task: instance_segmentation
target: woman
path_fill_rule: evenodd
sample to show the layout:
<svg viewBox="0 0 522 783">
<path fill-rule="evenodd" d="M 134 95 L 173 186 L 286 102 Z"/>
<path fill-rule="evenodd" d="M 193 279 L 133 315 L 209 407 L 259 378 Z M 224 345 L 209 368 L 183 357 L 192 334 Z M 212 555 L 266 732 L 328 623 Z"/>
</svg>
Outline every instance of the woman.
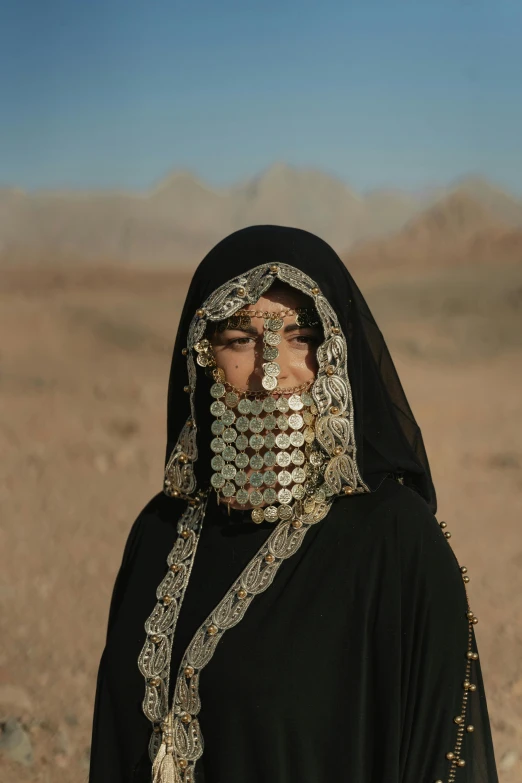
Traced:
<svg viewBox="0 0 522 783">
<path fill-rule="evenodd" d="M 358 783 L 491 783 L 497 781 L 487 710 L 474 633 L 475 618 L 466 598 L 467 569 L 459 567 L 449 545 L 446 524 L 435 520 L 436 498 L 422 439 L 382 337 L 359 290 L 331 247 L 305 231 L 266 225 L 236 232 L 217 245 L 196 270 L 182 315 L 172 362 L 168 396 L 168 437 L 164 492 L 153 498 L 132 527 L 113 594 L 106 645 L 100 665 L 94 720 L 90 783 L 328 783 L 335 781 Z"/>
</svg>

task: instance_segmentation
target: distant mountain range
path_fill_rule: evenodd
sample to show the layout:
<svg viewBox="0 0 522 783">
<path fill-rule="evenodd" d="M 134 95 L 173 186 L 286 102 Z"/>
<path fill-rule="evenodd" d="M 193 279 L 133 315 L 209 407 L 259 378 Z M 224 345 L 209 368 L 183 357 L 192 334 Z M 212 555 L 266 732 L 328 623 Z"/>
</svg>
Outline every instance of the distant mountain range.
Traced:
<svg viewBox="0 0 522 783">
<path fill-rule="evenodd" d="M 39 191 L 27 193 L 13 188 L 0 189 L 0 261 L 3 265 L 27 262 L 66 262 L 129 263 L 143 265 L 174 265 L 179 268 L 192 268 L 215 243 L 232 231 L 251 224 L 274 223 L 305 228 L 323 237 L 343 255 L 371 262 L 411 254 L 413 248 L 432 253 L 435 245 L 448 257 L 448 248 L 481 246 L 480 236 L 496 237 L 517 254 L 522 250 L 522 200 L 483 180 L 469 179 L 454 183 L 448 187 L 416 194 L 395 190 L 381 190 L 359 195 L 336 178 L 316 170 L 305 170 L 278 163 L 253 179 L 226 189 L 211 189 L 187 172 L 174 172 L 148 193 L 96 191 Z"/>
</svg>

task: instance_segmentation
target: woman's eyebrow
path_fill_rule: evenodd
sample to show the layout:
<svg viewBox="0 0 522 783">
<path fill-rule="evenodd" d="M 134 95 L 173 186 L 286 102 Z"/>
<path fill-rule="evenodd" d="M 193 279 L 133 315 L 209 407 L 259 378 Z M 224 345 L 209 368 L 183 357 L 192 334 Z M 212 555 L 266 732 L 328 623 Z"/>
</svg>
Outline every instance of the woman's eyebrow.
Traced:
<svg viewBox="0 0 522 783">
<path fill-rule="evenodd" d="M 225 331 L 237 331 L 249 334 L 249 335 L 258 336 L 259 332 L 255 326 L 251 325 L 252 326 L 238 327 L 234 327 L 227 330 Z"/>
<path fill-rule="evenodd" d="M 284 327 L 283 332 L 286 333 L 293 331 L 300 330 L 309 329 L 307 330 L 313 329 L 311 330 L 317 331 L 317 327 L 313 326 L 301 326 L 296 323 L 290 323 Z"/>
</svg>

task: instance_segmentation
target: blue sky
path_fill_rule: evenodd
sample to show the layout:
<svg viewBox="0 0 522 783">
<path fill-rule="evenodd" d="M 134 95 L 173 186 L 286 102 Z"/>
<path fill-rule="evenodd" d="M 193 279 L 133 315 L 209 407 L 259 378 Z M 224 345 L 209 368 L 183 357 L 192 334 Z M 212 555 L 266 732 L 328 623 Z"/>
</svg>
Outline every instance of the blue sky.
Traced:
<svg viewBox="0 0 522 783">
<path fill-rule="evenodd" d="M 361 190 L 384 186 L 415 188 L 445 183 L 469 173 L 483 175 L 518 193 L 522 192 L 522 2 L 518 0 L 328 0 L 265 0 L 261 2 L 222 0 L 2 0 L 0 8 L 0 184 L 24 187 L 120 187 L 146 190 L 175 168 L 189 170 L 214 186 L 246 179 L 278 161 L 326 170 Z"/>
</svg>

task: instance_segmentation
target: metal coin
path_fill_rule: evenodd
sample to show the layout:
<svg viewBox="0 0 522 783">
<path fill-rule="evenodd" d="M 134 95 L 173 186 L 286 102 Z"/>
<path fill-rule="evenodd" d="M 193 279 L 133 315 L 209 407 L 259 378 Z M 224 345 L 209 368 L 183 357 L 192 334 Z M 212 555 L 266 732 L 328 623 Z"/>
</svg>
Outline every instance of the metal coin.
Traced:
<svg viewBox="0 0 522 783">
<path fill-rule="evenodd" d="M 239 401 L 239 396 L 234 392 L 228 392 L 225 397 L 225 402 L 228 407 L 233 408 L 237 406 Z"/>
<path fill-rule="evenodd" d="M 307 406 L 311 406 L 314 402 L 312 395 L 308 392 L 303 392 L 301 395 L 301 399 L 303 403 L 303 405 Z"/>
<path fill-rule="evenodd" d="M 246 490 L 242 489 L 239 489 L 236 494 L 236 498 L 237 502 L 241 505 L 246 505 L 244 504 L 248 503 L 249 498 L 249 494 Z"/>
<path fill-rule="evenodd" d="M 305 455 L 300 449 L 296 448 L 291 452 L 291 460 L 294 465 L 299 466 L 303 464 L 305 460 Z M 236 463 L 237 465 L 237 460 Z"/>
<path fill-rule="evenodd" d="M 196 360 L 198 365 L 204 367 L 208 366 L 210 360 L 209 356 L 205 353 L 199 353 Z"/>
<path fill-rule="evenodd" d="M 235 413 L 231 410 L 226 410 L 223 414 L 221 418 L 221 419 L 226 426 L 230 426 L 235 422 L 236 418 Z"/>
<path fill-rule="evenodd" d="M 310 462 L 312 466 L 317 467 L 321 466 L 323 462 L 323 455 L 320 453 L 322 452 L 314 451 L 310 454 Z"/>
<path fill-rule="evenodd" d="M 252 456 L 250 460 L 250 465 L 253 469 L 257 471 L 262 469 L 264 465 L 264 461 L 263 457 L 259 454 L 257 453 Z"/>
<path fill-rule="evenodd" d="M 235 459 L 235 463 L 238 468 L 242 469 L 248 466 L 249 462 L 249 460 L 248 456 L 244 453 L 238 453 Z"/>
<path fill-rule="evenodd" d="M 304 422 L 307 426 L 311 426 L 314 422 L 315 418 L 312 413 L 308 410 L 304 410 L 302 415 Z"/>
<path fill-rule="evenodd" d="M 286 451 L 282 451 L 277 454 L 277 464 L 281 467 L 286 467 L 290 464 L 291 460 L 290 454 Z"/>
<path fill-rule="evenodd" d="M 291 475 L 292 479 L 293 482 L 297 484 L 302 483 L 304 482 L 306 477 L 305 472 L 301 467 L 297 467 L 295 468 L 294 468 Z"/>
<path fill-rule="evenodd" d="M 278 513 L 277 509 L 273 506 L 269 506 L 264 509 L 264 518 L 267 522 L 271 522 L 271 523 L 275 522 L 278 518 Z"/>
<path fill-rule="evenodd" d="M 314 499 L 319 502 L 323 502 L 326 498 L 326 494 L 325 490 L 321 487 L 319 488 L 318 488 L 314 494 Z"/>
<path fill-rule="evenodd" d="M 251 513 L 251 517 L 253 521 L 257 524 L 259 524 L 264 521 L 264 509 L 254 508 Z"/>
<path fill-rule="evenodd" d="M 312 513 L 315 509 L 315 507 L 316 503 L 314 499 L 310 498 L 311 499 L 307 499 L 304 503 L 304 510 L 306 514 L 308 514 Z"/>
<path fill-rule="evenodd" d="M 273 376 L 269 375 L 263 377 L 261 382 L 264 389 L 271 391 L 277 387 L 277 378 Z"/>
<path fill-rule="evenodd" d="M 260 472 L 254 472 L 249 476 L 250 485 L 255 488 L 259 488 L 263 485 L 264 481 L 264 474 Z"/>
<path fill-rule="evenodd" d="M 264 502 L 268 504 L 273 504 L 277 499 L 277 492 L 272 488 L 268 488 L 264 490 L 263 494 Z"/>
<path fill-rule="evenodd" d="M 223 432 L 225 427 L 224 426 L 223 422 L 220 420 L 216 420 L 212 422 L 211 429 L 212 434 L 216 436 L 220 436 Z"/>
<path fill-rule="evenodd" d="M 247 414 L 251 412 L 251 402 L 250 400 L 246 398 L 242 398 L 239 402 L 238 407 L 238 409 L 241 414 Z"/>
<path fill-rule="evenodd" d="M 314 402 L 310 406 L 310 410 L 313 415 L 317 415 L 318 413 L 318 409 Z"/>
<path fill-rule="evenodd" d="M 265 442 L 265 438 L 261 435 L 255 434 L 250 437 L 249 442 L 251 449 L 258 450 L 262 448 Z"/>
<path fill-rule="evenodd" d="M 236 429 L 240 432 L 244 432 L 248 430 L 249 429 L 250 421 L 246 416 L 240 416 L 237 420 L 235 424 Z"/>
<path fill-rule="evenodd" d="M 237 471 L 235 466 L 231 464 L 225 464 L 221 472 L 224 478 L 228 480 L 232 479 L 236 476 Z"/>
<path fill-rule="evenodd" d="M 210 408 L 211 413 L 216 417 L 220 417 L 224 413 L 226 409 L 225 404 L 221 401 L 215 400 L 217 401 L 213 402 Z"/>
<path fill-rule="evenodd" d="M 215 399 L 219 399 L 221 397 L 225 394 L 225 387 L 223 384 L 219 383 L 214 383 L 211 387 L 210 392 L 211 396 L 215 398 Z"/>
<path fill-rule="evenodd" d="M 275 485 L 277 481 L 277 475 L 275 471 L 271 470 L 267 470 L 262 474 L 263 476 L 264 482 L 266 486 L 270 487 Z"/>
<path fill-rule="evenodd" d="M 279 430 L 284 431 L 288 429 L 289 425 L 289 421 L 287 416 L 283 414 L 281 414 L 277 417 L 276 422 L 277 426 Z"/>
<path fill-rule="evenodd" d="M 279 448 L 283 450 L 287 449 L 290 444 L 290 437 L 284 433 L 280 433 L 276 438 L 276 444 Z"/>
<path fill-rule="evenodd" d="M 236 457 L 237 453 L 236 449 L 232 446 L 228 445 L 229 446 L 226 446 L 222 453 L 223 458 L 228 462 L 230 462 L 234 461 L 235 457 Z"/>
<path fill-rule="evenodd" d="M 240 487 L 244 487 L 247 483 L 248 482 L 248 478 L 247 474 L 242 470 L 238 470 L 236 474 L 234 479 L 236 484 Z"/>
<path fill-rule="evenodd" d="M 276 401 L 273 396 L 268 396 L 264 399 L 263 404 L 263 410 L 267 413 L 273 413 L 276 409 Z"/>
<path fill-rule="evenodd" d="M 235 495 L 236 491 L 236 487 L 231 482 L 227 482 L 223 488 L 222 488 L 221 492 L 224 497 L 232 497 Z"/>
<path fill-rule="evenodd" d="M 282 413 L 286 413 L 289 409 L 289 406 L 287 398 L 283 396 L 280 396 L 277 400 L 276 406 L 278 410 Z"/>
<path fill-rule="evenodd" d="M 255 416 L 259 416 L 261 413 L 263 409 L 263 401 L 259 399 L 255 399 L 251 401 L 251 413 Z"/>
<path fill-rule="evenodd" d="M 265 436 L 264 437 L 265 442 L 264 446 L 265 445 L 267 449 L 271 449 L 275 446 L 276 440 L 276 439 L 275 435 L 271 432 L 267 432 Z"/>
<path fill-rule="evenodd" d="M 214 473 L 211 478 L 211 482 L 212 486 L 216 489 L 218 489 L 222 488 L 225 484 L 225 480 L 223 476 L 219 473 Z"/>
<path fill-rule="evenodd" d="M 293 394 L 288 401 L 289 406 L 293 411 L 297 411 L 303 409 L 303 403 L 301 397 L 297 394 Z"/>
<path fill-rule="evenodd" d="M 315 434 L 314 430 L 309 427 L 306 427 L 304 431 L 304 436 L 305 442 L 309 443 L 313 442 L 315 438 Z"/>
<path fill-rule="evenodd" d="M 294 430 L 300 430 L 304 423 L 303 418 L 299 413 L 295 413 L 290 416 L 288 420 L 290 427 Z"/>
<path fill-rule="evenodd" d="M 273 467 L 276 463 L 276 454 L 272 451 L 267 451 L 264 455 L 264 464 L 268 467 Z"/>
<path fill-rule="evenodd" d="M 238 450 L 242 451 L 246 449 L 247 448 L 249 444 L 247 436 L 243 434 L 242 434 L 238 436 L 238 437 L 235 444 Z"/>
<path fill-rule="evenodd" d="M 305 496 L 305 490 L 302 484 L 297 484 L 292 487 L 292 493 L 293 497 L 297 500 L 302 500 Z"/>
<path fill-rule="evenodd" d="M 217 455 L 212 458 L 211 462 L 211 466 L 214 471 L 219 472 L 221 471 L 225 464 L 225 462 L 223 458 L 222 457 Z"/>
<path fill-rule="evenodd" d="M 263 351 L 263 359 L 268 362 L 274 361 L 279 355 L 279 351 L 277 347 L 273 346 L 267 346 Z"/>
<path fill-rule="evenodd" d="M 280 471 L 277 477 L 278 481 L 279 484 L 284 487 L 288 486 L 291 482 L 292 481 L 292 477 L 290 473 L 286 470 L 281 470 L 283 471 Z"/>
<path fill-rule="evenodd" d="M 291 445 L 297 448 L 301 447 L 305 441 L 303 433 L 299 431 L 293 431 L 290 436 Z"/>
<path fill-rule="evenodd" d="M 217 454 L 222 453 L 225 448 L 225 444 L 224 442 L 221 438 L 217 437 L 211 441 L 210 447 L 213 452 Z"/>
<path fill-rule="evenodd" d="M 278 499 L 280 503 L 285 503 L 287 504 L 291 502 L 293 497 L 291 491 L 285 488 L 286 489 L 281 489 L 278 493 Z"/>
<path fill-rule="evenodd" d="M 293 509 L 288 505 L 281 505 L 278 510 L 278 515 L 280 520 L 285 521 L 291 519 L 293 515 Z"/>
<path fill-rule="evenodd" d="M 260 418 L 257 417 L 250 420 L 249 428 L 251 432 L 256 433 L 261 433 L 264 428 L 264 421 Z"/>
<path fill-rule="evenodd" d="M 282 339 L 281 335 L 275 332 L 268 331 L 264 333 L 264 341 L 268 346 L 275 347 L 279 345 Z"/>
<path fill-rule="evenodd" d="M 276 418 L 271 414 L 269 414 L 265 416 L 263 420 L 265 429 L 267 430 L 271 430 L 275 428 L 276 426 Z"/>
<path fill-rule="evenodd" d="M 262 493 L 257 490 L 255 490 L 250 493 L 249 498 L 250 504 L 255 507 L 256 506 L 260 506 L 263 502 L 263 497 Z"/>
<path fill-rule="evenodd" d="M 273 318 L 265 319 L 265 327 L 274 332 L 279 330 L 283 327 L 284 323 L 283 319 L 278 317 Z"/>
<path fill-rule="evenodd" d="M 267 362 L 262 365 L 263 369 L 265 375 L 274 376 L 278 376 L 281 371 L 280 365 L 276 362 Z"/>
<path fill-rule="evenodd" d="M 228 443 L 233 443 L 237 438 L 237 433 L 235 429 L 231 428 L 227 428 L 223 433 L 222 437 L 225 442 Z"/>
</svg>

